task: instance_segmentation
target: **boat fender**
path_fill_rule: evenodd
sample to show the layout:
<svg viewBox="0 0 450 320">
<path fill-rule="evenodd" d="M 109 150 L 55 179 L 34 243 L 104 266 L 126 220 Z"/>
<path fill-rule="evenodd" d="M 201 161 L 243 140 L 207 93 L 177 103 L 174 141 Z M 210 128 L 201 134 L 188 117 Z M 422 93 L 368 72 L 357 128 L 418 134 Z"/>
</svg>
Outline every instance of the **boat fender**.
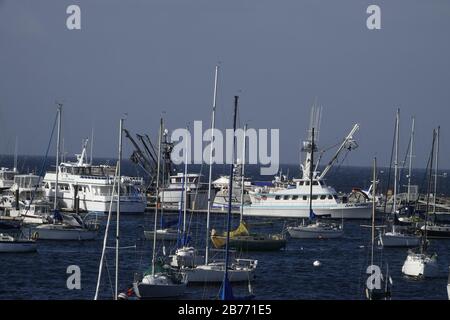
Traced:
<svg viewBox="0 0 450 320">
<path fill-rule="evenodd" d="M 32 235 L 32 240 L 38 240 L 39 238 L 39 233 L 35 231 Z"/>
<path fill-rule="evenodd" d="M 321 266 L 321 262 L 318 260 L 317 260 L 313 262 L 313 266 L 316 267 L 320 267 Z"/>
</svg>

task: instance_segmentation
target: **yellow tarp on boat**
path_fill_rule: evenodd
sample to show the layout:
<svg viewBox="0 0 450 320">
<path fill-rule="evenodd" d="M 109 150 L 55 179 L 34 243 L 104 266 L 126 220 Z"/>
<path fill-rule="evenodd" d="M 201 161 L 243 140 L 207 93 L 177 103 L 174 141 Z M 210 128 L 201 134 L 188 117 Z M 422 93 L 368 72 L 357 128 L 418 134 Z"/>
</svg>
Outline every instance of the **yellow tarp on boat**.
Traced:
<svg viewBox="0 0 450 320">
<path fill-rule="evenodd" d="M 211 234 L 211 240 L 215 248 L 222 248 L 226 243 L 226 233 L 220 234 L 222 235 L 218 235 L 215 229 L 212 229 Z M 241 222 L 237 229 L 233 231 L 230 231 L 229 236 L 230 234 L 230 239 L 233 239 L 234 237 L 241 236 L 248 236 L 249 234 L 246 224 L 243 220 Z"/>
</svg>

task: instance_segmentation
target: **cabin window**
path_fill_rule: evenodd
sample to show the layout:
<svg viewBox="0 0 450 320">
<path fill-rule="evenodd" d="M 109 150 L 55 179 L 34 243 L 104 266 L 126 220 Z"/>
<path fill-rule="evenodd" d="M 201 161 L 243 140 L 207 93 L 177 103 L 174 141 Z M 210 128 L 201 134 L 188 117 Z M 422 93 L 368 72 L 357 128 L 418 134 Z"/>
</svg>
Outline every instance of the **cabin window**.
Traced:
<svg viewBox="0 0 450 320">
<path fill-rule="evenodd" d="M 305 195 L 303 197 L 304 202 L 305 201 L 309 198 Z"/>
<path fill-rule="evenodd" d="M 317 195 L 313 195 L 312 198 L 312 200 L 317 200 L 318 198 L 318 196 Z"/>
<path fill-rule="evenodd" d="M 315 186 L 319 185 L 318 182 L 319 181 L 313 181 L 313 185 L 317 185 Z"/>
<path fill-rule="evenodd" d="M 333 199 L 333 196 L 332 195 L 328 195 L 328 199 L 331 199 L 329 200 Z"/>
<path fill-rule="evenodd" d="M 300 181 L 299 185 L 302 186 L 304 185 L 304 181 Z"/>
<path fill-rule="evenodd" d="M 289 200 L 289 195 L 286 195 L 282 198 L 285 200 Z"/>
<path fill-rule="evenodd" d="M 337 200 L 338 199 L 337 195 L 333 195 L 333 198 Z"/>
<path fill-rule="evenodd" d="M 325 200 L 326 199 L 326 195 L 321 195 L 320 198 L 321 200 Z"/>
<path fill-rule="evenodd" d="M 310 185 L 310 181 L 305 181 L 305 185 L 308 186 Z"/>
<path fill-rule="evenodd" d="M 294 195 L 292 198 L 292 200 L 297 200 L 298 199 L 298 195 Z"/>
<path fill-rule="evenodd" d="M 275 195 L 275 200 L 280 200 L 281 196 L 277 195 L 276 197 Z"/>
</svg>

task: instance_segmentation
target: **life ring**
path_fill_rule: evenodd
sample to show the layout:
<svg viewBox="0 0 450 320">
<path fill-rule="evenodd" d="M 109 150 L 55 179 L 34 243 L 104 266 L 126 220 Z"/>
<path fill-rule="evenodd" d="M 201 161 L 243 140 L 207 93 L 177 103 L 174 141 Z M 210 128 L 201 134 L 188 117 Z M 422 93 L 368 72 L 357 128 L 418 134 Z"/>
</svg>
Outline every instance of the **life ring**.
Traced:
<svg viewBox="0 0 450 320">
<path fill-rule="evenodd" d="M 31 239 L 34 240 L 40 239 L 39 238 L 39 234 L 36 230 L 35 232 L 33 232 Z"/>
</svg>

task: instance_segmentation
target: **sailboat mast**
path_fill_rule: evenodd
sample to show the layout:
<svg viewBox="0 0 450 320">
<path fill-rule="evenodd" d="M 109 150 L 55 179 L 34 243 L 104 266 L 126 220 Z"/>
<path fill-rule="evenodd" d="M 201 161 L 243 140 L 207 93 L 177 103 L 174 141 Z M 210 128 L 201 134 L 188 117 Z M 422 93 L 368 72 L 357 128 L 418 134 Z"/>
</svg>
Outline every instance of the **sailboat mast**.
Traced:
<svg viewBox="0 0 450 320">
<path fill-rule="evenodd" d="M 213 154 L 214 132 L 215 128 L 215 117 L 217 98 L 218 80 L 218 76 L 219 66 L 216 65 L 215 69 L 214 86 L 214 92 L 212 113 L 211 132 L 210 146 L 209 169 L 208 192 L 207 216 L 206 225 L 206 230 L 205 261 L 205 265 L 209 264 L 208 263 L 209 255 L 209 236 L 210 220 L 210 216 L 212 197 L 211 186 L 212 188 L 212 166 L 213 162 L 212 158 Z"/>
<path fill-rule="evenodd" d="M 433 205 L 433 212 L 435 218 L 436 216 L 436 207 L 437 187 L 438 174 L 439 158 L 439 145 L 440 131 L 440 127 L 439 125 L 437 129 L 436 140 L 436 144 L 435 163 L 435 169 L 434 186 Z"/>
<path fill-rule="evenodd" d="M 412 167 L 413 147 L 414 142 L 415 122 L 415 117 L 412 117 L 411 133 L 410 142 L 410 148 L 409 161 L 408 180 L 407 199 L 409 205 L 411 194 L 411 185 Z"/>
<path fill-rule="evenodd" d="M 245 167 L 246 147 L 246 139 L 247 123 L 244 127 L 243 140 L 243 150 L 241 164 L 242 168 L 241 175 L 241 192 L 240 211 L 240 222 L 244 221 L 243 220 L 244 202 L 244 193 L 245 173 Z"/>
<path fill-rule="evenodd" d="M 59 161 L 60 149 L 61 129 L 61 123 L 62 109 L 62 105 L 61 103 L 57 103 L 58 121 L 57 138 L 56 155 L 55 172 L 56 170 L 55 182 L 55 186 L 54 207 L 54 211 L 58 210 L 57 209 L 57 200 L 59 185 Z"/>
<path fill-rule="evenodd" d="M 187 172 L 188 154 L 187 149 L 188 151 L 188 138 L 187 134 L 189 131 L 189 127 L 186 128 L 185 145 L 185 159 L 184 170 L 183 189 L 184 193 L 183 194 L 184 199 L 183 200 L 184 204 L 183 223 L 183 231 L 184 239 L 186 239 L 186 234 L 187 214 L 187 177 Z"/>
<path fill-rule="evenodd" d="M 309 173 L 310 183 L 310 189 L 309 202 L 310 216 L 312 215 L 311 213 L 313 212 L 312 205 L 313 184 L 314 164 L 313 166 L 314 160 L 314 150 L 315 146 L 314 143 L 315 129 L 316 128 L 312 127 L 311 134 L 311 147 L 310 160 L 310 164 L 309 169 L 310 169 Z"/>
<path fill-rule="evenodd" d="M 120 233 L 120 205 L 121 183 L 121 173 L 122 151 L 122 146 L 123 138 L 122 140 L 123 127 L 123 123 L 124 119 L 121 117 L 119 124 L 119 149 L 118 153 L 117 172 L 117 201 L 116 210 L 117 208 L 116 217 L 116 237 L 115 260 L 115 300 L 119 299 L 118 298 L 118 291 L 119 257 Z"/>
<path fill-rule="evenodd" d="M 156 247 L 157 233 L 157 225 L 158 207 L 159 203 L 158 199 L 159 195 L 159 186 L 160 166 L 161 146 L 162 132 L 163 124 L 163 120 L 161 117 L 160 121 L 160 125 L 158 139 L 158 146 L 157 165 L 156 186 L 155 194 L 156 194 L 155 208 L 154 227 L 153 242 L 152 263 L 152 276 L 154 276 L 155 272 Z"/>
<path fill-rule="evenodd" d="M 230 231 L 231 221 L 232 199 L 233 182 L 234 162 L 234 154 L 235 144 L 236 136 L 235 138 L 237 112 L 238 102 L 239 96 L 234 96 L 234 105 L 233 128 L 233 140 L 231 152 L 232 154 L 231 159 L 232 159 L 230 167 L 229 178 L 229 184 L 228 191 L 229 189 L 228 200 L 227 226 L 226 229 L 226 244 L 225 248 L 226 252 L 225 257 L 225 266 L 224 281 L 223 285 L 228 285 L 228 272 L 229 258 L 229 254 L 228 249 L 229 251 Z M 223 289 L 226 294 L 226 288 L 223 288 Z"/>
<path fill-rule="evenodd" d="M 399 143 L 399 129 L 400 113 L 400 109 L 397 109 L 396 118 L 395 149 L 394 170 L 394 181 L 393 200 L 393 204 L 392 211 L 395 215 L 396 212 L 397 192 L 398 185 L 397 187 L 398 177 L 398 163 Z"/>
<path fill-rule="evenodd" d="M 431 188 L 432 181 L 433 163 L 434 157 L 433 159 L 434 154 L 434 150 L 436 138 L 436 129 L 434 129 L 433 132 L 432 147 L 430 157 L 430 165 L 428 181 L 427 195 L 426 206 L 426 212 L 424 230 L 424 235 L 422 238 L 421 252 L 423 252 L 426 245 L 427 239 L 427 228 L 429 213 L 429 204 Z"/>
<path fill-rule="evenodd" d="M 377 177 L 376 174 L 376 170 L 377 165 L 376 161 L 376 157 L 374 157 L 373 164 L 373 178 L 372 199 L 372 220 L 371 241 L 371 266 L 373 265 L 374 261 L 374 252 L 375 232 L 375 218 L 376 198 L 375 199 L 376 192 L 376 184 L 375 182 Z"/>
</svg>

